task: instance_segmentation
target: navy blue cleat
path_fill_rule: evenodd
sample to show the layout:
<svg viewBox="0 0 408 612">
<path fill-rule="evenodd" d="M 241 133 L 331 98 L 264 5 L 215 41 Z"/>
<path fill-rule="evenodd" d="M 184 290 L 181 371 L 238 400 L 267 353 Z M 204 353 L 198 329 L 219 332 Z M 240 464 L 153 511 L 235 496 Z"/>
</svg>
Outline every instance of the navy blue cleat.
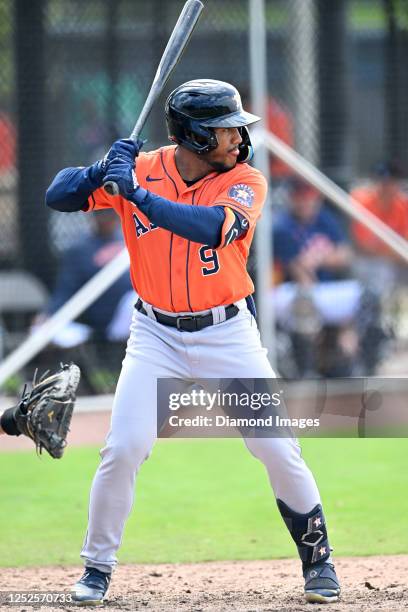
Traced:
<svg viewBox="0 0 408 612">
<path fill-rule="evenodd" d="M 95 568 L 90 567 L 86 567 L 83 575 L 79 581 L 73 586 L 71 590 L 73 602 L 81 606 L 96 606 L 103 605 L 105 595 L 106 595 L 111 579 L 111 573 L 104 573 Z"/>
<path fill-rule="evenodd" d="M 335 572 L 333 564 L 326 562 L 314 564 L 304 570 L 305 586 L 305 597 L 307 602 L 312 603 L 329 603 L 338 601 L 340 593 L 340 585 Z"/>
</svg>

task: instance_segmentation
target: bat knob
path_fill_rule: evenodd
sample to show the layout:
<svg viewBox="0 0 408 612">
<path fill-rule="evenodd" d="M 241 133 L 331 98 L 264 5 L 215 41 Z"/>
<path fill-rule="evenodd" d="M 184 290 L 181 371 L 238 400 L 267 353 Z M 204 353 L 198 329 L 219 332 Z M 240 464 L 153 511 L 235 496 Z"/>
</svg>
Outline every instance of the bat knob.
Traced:
<svg viewBox="0 0 408 612">
<path fill-rule="evenodd" d="M 113 181 L 108 181 L 103 185 L 105 192 L 106 192 L 110 195 L 118 195 L 119 193 L 119 189 L 117 184 Z"/>
</svg>

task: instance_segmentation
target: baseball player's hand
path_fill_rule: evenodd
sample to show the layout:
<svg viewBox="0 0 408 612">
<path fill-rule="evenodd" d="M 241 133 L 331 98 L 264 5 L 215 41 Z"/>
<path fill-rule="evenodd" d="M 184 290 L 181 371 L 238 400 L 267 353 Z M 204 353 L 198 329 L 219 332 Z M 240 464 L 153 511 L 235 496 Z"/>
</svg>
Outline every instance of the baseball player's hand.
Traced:
<svg viewBox="0 0 408 612">
<path fill-rule="evenodd" d="M 106 180 L 105 178 L 110 165 L 112 161 L 119 158 L 134 163 L 135 158 L 137 157 L 145 141 L 138 139 L 136 143 L 130 139 L 122 139 L 115 141 L 104 158 L 94 163 L 89 169 L 92 180 L 100 187 Z"/>
<path fill-rule="evenodd" d="M 126 199 L 130 200 L 139 186 L 136 175 L 135 168 L 135 161 L 127 159 L 121 157 L 117 157 L 109 163 L 109 166 L 104 181 L 114 181 L 118 186 L 120 195 Z"/>
<path fill-rule="evenodd" d="M 104 160 L 108 168 L 111 161 L 117 158 L 125 159 L 129 161 L 133 162 L 138 155 L 145 141 L 138 139 L 136 143 L 130 139 L 121 139 L 114 142 L 104 159 Z"/>
</svg>

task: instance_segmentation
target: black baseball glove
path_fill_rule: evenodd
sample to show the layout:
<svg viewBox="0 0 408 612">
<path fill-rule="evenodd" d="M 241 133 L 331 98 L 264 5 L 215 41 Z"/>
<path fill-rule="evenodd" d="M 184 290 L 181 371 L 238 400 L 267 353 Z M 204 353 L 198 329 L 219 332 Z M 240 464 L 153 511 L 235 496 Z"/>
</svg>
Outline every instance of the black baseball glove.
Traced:
<svg viewBox="0 0 408 612">
<path fill-rule="evenodd" d="M 22 397 L 13 414 L 18 430 L 33 440 L 39 453 L 44 449 L 54 458 L 61 458 L 67 443 L 66 439 L 71 421 L 76 396 L 76 392 L 80 379 L 80 370 L 78 366 L 72 363 L 63 365 L 57 372 L 51 375 L 44 373 L 38 381 L 34 378 L 31 391 L 23 393 Z"/>
</svg>

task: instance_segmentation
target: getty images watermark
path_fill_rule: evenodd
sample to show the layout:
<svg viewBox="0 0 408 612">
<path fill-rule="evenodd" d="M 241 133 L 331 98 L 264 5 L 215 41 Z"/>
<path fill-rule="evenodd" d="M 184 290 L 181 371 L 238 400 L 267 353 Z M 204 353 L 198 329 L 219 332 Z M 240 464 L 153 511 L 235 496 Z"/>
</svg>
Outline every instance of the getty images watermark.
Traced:
<svg viewBox="0 0 408 612">
<path fill-rule="evenodd" d="M 212 392 L 199 388 L 192 387 L 189 391 L 170 393 L 168 405 L 171 412 L 178 411 L 183 408 L 198 408 L 205 413 L 192 416 L 182 416 L 178 413 L 169 415 L 168 422 L 171 427 L 231 427 L 235 428 L 250 427 L 266 428 L 277 427 L 298 427 L 302 429 L 306 427 L 319 427 L 320 423 L 319 418 L 291 418 L 275 412 L 271 414 L 271 409 L 283 407 L 283 390 L 272 392 L 230 392 L 219 390 Z M 237 412 L 250 411 L 247 416 L 238 416 Z M 208 415 L 222 408 L 223 414 Z M 259 416 L 259 412 L 267 414 Z"/>
<path fill-rule="evenodd" d="M 280 379 L 206 379 L 186 380 L 167 378 L 158 380 L 157 428 L 159 437 L 379 437 L 408 437 L 408 380 L 367 378 L 299 380 L 291 381 Z"/>
</svg>

